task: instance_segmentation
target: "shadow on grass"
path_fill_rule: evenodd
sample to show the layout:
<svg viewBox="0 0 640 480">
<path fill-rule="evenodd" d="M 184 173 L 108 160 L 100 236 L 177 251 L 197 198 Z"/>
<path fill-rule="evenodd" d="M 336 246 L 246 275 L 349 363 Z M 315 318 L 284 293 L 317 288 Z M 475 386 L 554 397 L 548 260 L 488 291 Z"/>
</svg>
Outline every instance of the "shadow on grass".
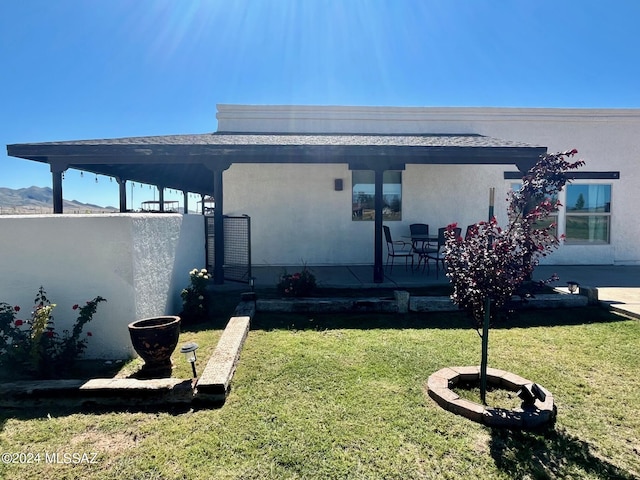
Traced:
<svg viewBox="0 0 640 480">
<path fill-rule="evenodd" d="M 502 429 L 492 429 L 492 438 L 490 446 L 491 454 L 498 468 L 513 478 L 532 478 L 537 479 L 560 478 L 583 478 L 581 477 L 632 480 L 639 478 L 634 474 L 623 470 L 592 453 L 589 444 L 562 431 L 551 429 L 536 432 L 520 431 L 513 431 Z"/>
<path fill-rule="evenodd" d="M 37 407 L 25 409 L 19 408 L 0 408 L 0 432 L 3 431 L 6 423 L 9 419 L 24 420 L 32 420 L 36 419 L 44 420 L 71 416 L 76 414 L 91 415 L 102 415 L 116 413 L 142 413 L 153 414 L 164 413 L 175 416 L 186 414 L 198 409 L 190 405 L 179 405 L 175 404 L 157 405 L 111 406 L 94 404 L 90 402 L 81 406 L 73 406 L 51 405 L 47 407 Z M 207 407 L 210 409 L 215 408 L 220 408 L 220 406 L 215 405 Z"/>
<path fill-rule="evenodd" d="M 251 330 L 299 330 L 366 329 L 465 329 L 472 328 L 472 323 L 466 313 L 461 311 L 452 312 L 434 312 L 401 314 L 395 313 L 275 313 L 258 312 L 252 321 Z M 508 318 L 502 318 L 491 326 L 495 329 L 565 326 L 624 321 L 629 320 L 598 307 L 581 307 L 546 310 L 524 310 L 516 312 Z"/>
</svg>

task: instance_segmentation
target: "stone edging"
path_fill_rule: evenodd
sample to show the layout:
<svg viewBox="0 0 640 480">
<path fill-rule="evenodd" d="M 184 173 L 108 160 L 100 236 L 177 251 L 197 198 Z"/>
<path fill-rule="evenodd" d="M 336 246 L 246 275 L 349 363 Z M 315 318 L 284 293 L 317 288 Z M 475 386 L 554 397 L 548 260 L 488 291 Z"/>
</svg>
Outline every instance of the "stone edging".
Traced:
<svg viewBox="0 0 640 480">
<path fill-rule="evenodd" d="M 448 296 L 408 296 L 408 292 L 400 290 L 395 292 L 395 298 L 342 298 L 256 299 L 256 311 L 260 312 L 313 313 L 374 312 L 388 313 L 421 312 L 443 312 L 460 310 Z M 587 296 L 558 293 L 559 294 L 541 294 L 529 300 L 521 308 L 562 308 L 587 306 L 588 300 Z M 405 292 L 406 296 L 398 295 Z"/>
<path fill-rule="evenodd" d="M 427 383 L 427 388 L 429 396 L 444 409 L 465 417 L 473 421 L 492 427 L 531 429 L 553 422 L 556 415 L 556 410 L 552 393 L 540 386 L 536 385 L 545 395 L 544 401 L 537 399 L 531 408 L 510 410 L 484 406 L 459 397 L 451 388 L 455 386 L 460 382 L 479 382 L 480 376 L 480 366 L 463 366 L 461 367 L 449 367 L 441 369 L 430 376 Z M 531 389 L 534 384 L 530 381 L 512 373 L 492 368 L 487 368 L 487 381 L 489 385 L 497 386 L 510 391 L 516 391 L 527 387 Z"/>
</svg>

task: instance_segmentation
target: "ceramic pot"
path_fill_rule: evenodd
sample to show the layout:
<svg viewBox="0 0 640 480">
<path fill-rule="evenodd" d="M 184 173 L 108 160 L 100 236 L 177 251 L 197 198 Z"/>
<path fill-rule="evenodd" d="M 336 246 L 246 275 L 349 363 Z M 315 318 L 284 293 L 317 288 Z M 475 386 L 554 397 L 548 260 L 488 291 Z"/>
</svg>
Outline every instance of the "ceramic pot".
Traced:
<svg viewBox="0 0 640 480">
<path fill-rule="evenodd" d="M 171 356 L 177 345 L 179 337 L 181 319 L 177 316 L 157 316 L 143 319 L 130 323 L 128 327 L 132 344 L 135 350 L 145 363 L 140 373 L 140 377 L 150 378 L 155 377 L 166 377 L 171 375 Z"/>
</svg>

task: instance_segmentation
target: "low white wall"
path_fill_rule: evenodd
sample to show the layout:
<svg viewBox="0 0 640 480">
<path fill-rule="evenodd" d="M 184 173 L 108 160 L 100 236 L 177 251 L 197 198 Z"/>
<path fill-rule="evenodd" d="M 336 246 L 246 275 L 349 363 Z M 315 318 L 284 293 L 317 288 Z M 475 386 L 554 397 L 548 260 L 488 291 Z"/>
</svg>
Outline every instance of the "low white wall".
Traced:
<svg viewBox="0 0 640 480">
<path fill-rule="evenodd" d="M 204 241 L 204 221 L 202 216 L 170 214 L 106 214 L 90 215 L 0 216 L 0 272 L 0 301 L 22 306 L 21 314 L 28 318 L 38 287 L 43 285 L 50 300 L 57 305 L 53 313 L 57 331 L 71 328 L 77 317 L 71 307 L 77 303 L 81 304 L 99 295 L 107 299 L 107 303 L 101 303 L 93 320 L 84 329 L 93 332 L 85 356 L 89 358 L 117 359 L 134 356 L 127 328 L 128 323 L 144 317 L 178 313 L 181 308 L 179 293 L 188 283 L 190 270 L 195 267 L 202 268 L 205 264 Z"/>
</svg>

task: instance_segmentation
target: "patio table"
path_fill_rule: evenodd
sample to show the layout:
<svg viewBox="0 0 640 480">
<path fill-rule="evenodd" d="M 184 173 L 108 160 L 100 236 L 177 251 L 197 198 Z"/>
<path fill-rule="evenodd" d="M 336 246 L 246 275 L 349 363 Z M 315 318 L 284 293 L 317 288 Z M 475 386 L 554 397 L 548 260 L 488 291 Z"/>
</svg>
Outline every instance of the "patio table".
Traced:
<svg viewBox="0 0 640 480">
<path fill-rule="evenodd" d="M 438 239 L 438 235 L 424 234 L 415 234 L 411 235 L 406 235 L 401 237 L 403 238 L 411 240 L 412 247 L 412 251 L 418 255 L 419 257 L 418 265 L 414 268 L 417 269 L 420 267 L 420 263 L 424 260 L 426 265 L 426 255 L 431 252 L 435 252 L 437 250 L 431 247 L 432 242 L 437 244 Z M 424 272 L 424 265 L 423 270 Z"/>
</svg>

